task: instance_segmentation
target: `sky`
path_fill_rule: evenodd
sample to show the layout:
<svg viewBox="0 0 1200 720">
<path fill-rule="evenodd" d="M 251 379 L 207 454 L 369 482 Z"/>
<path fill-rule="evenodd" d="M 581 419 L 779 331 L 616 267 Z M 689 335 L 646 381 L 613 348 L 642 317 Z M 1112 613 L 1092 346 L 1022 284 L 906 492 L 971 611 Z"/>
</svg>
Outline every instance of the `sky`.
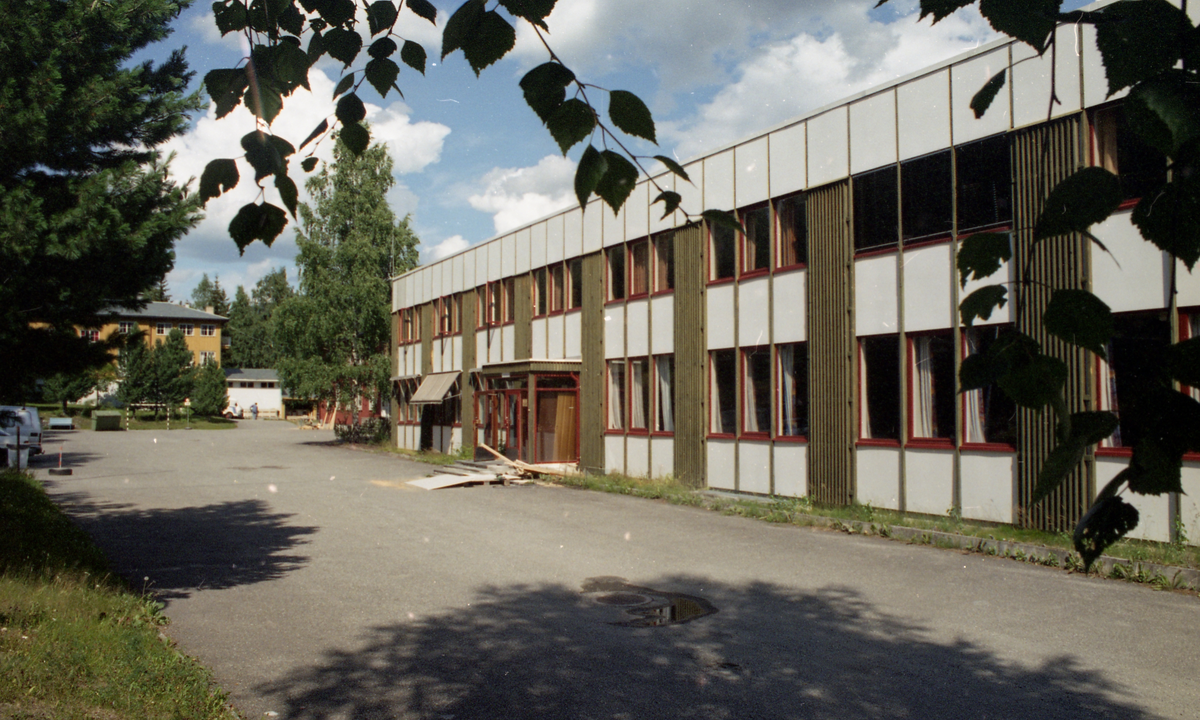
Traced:
<svg viewBox="0 0 1200 720">
<path fill-rule="evenodd" d="M 608 89 L 632 90 L 648 104 L 655 118 L 659 145 L 636 144 L 636 153 L 670 155 L 683 162 L 832 102 L 971 49 L 999 37 L 972 6 L 936 24 L 918 20 L 917 0 L 893 0 L 879 9 L 871 0 L 561 0 L 547 20 L 551 48 L 583 81 Z M 438 9 L 437 27 L 404 11 L 396 32 L 425 46 L 430 60 L 424 76 L 404 66 L 397 82 L 405 97 L 363 92 L 374 141 L 385 143 L 394 162 L 395 184 L 387 199 L 398 218 L 408 215 L 419 238 L 422 263 L 439 259 L 574 204 L 573 166 L 583 144 L 565 157 L 524 101 L 518 83 L 525 72 L 548 59 L 546 50 L 527 27 L 519 27 L 515 50 L 476 78 L 459 51 L 440 61 L 441 29 L 460 1 L 432 0 Z M 259 192 L 244 167 L 238 188 L 208 203 L 205 219 L 176 245 L 176 265 L 166 281 L 173 300 L 187 300 L 203 274 L 218 278 L 230 297 L 239 284 L 249 289 L 265 274 L 283 266 L 294 282 L 295 227 L 293 219 L 271 248 L 255 241 L 241 256 L 226 231 L 230 219 Z M 238 138 L 254 129 L 254 119 L 243 106 L 218 121 L 212 108 L 195 116 L 190 131 L 165 145 L 176 180 L 196 185 L 208 160 L 241 154 Z M 179 16 L 168 39 L 135 59 L 159 59 L 183 45 L 198 88 L 207 70 L 236 66 L 247 51 L 239 35 L 219 36 L 209 2 L 197 2 Z M 311 93 L 301 89 L 288 98 L 272 130 L 297 145 L 335 107 L 331 95 L 342 70 L 341 63 L 324 57 L 310 72 Z M 332 157 L 332 142 L 325 141 L 315 151 L 322 160 Z M 302 186 L 304 174 L 295 166 L 292 177 Z M 603 93 L 592 90 L 592 99 L 601 105 Z M 265 198 L 280 205 L 272 187 Z"/>
</svg>

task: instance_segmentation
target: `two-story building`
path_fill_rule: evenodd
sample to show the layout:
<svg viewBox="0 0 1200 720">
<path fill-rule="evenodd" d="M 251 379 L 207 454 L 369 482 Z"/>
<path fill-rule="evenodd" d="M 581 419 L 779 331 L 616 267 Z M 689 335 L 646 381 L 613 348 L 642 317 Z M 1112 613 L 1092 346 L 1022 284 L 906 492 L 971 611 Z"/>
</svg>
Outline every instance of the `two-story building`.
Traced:
<svg viewBox="0 0 1200 720">
<path fill-rule="evenodd" d="M 228 318 L 214 314 L 211 307 L 201 311 L 184 305 L 164 302 L 150 302 L 144 309 L 109 308 L 106 322 L 98 328 L 80 328 L 80 335 L 94 339 L 105 339 L 116 333 L 129 334 L 140 330 L 144 332 L 147 343 L 151 346 L 160 341 L 165 341 L 172 329 L 180 330 L 188 347 L 192 352 L 197 365 L 210 361 L 220 363 L 223 344 L 222 333 Z"/>
</svg>

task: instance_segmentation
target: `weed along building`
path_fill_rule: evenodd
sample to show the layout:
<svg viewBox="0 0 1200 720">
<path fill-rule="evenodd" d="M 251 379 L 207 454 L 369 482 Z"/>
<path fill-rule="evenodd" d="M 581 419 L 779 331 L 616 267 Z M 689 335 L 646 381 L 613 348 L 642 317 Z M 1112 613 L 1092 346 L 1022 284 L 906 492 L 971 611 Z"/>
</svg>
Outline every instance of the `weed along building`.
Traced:
<svg viewBox="0 0 1200 720">
<path fill-rule="evenodd" d="M 1165 163 L 1126 133 L 1117 100 L 1109 98 L 1092 27 L 1064 26 L 1056 62 L 1056 104 L 1048 120 L 1052 61 L 1017 43 L 998 42 L 832 105 L 685 164 L 693 185 L 663 173 L 658 185 L 681 193 L 686 209 L 736 209 L 747 235 L 661 215 L 649 202 L 658 193 L 643 179 L 619 215 L 598 203 L 554 215 L 394 279 L 394 436 L 402 447 L 453 450 L 480 442 L 529 462 L 577 461 L 585 470 L 678 478 L 699 486 L 761 495 L 807 496 L 820 503 L 858 504 L 1062 530 L 1077 522 L 1097 490 L 1128 463 L 1146 348 L 1180 340 L 1200 330 L 1200 279 L 1179 268 L 1177 296 L 1170 297 L 1170 262 L 1132 227 L 1128 208 L 1094 229 L 1111 256 L 1078 236 L 1055 238 L 1030 251 L 1033 219 L 1050 186 L 1083 166 L 1101 165 L 1118 173 L 1130 201 L 1165 170 Z M 1068 401 L 1073 408 L 1118 410 L 1122 425 L 1045 504 L 1030 504 L 1037 471 L 1054 442 L 1049 416 L 1017 409 L 997 391 L 954 392 L 961 360 L 1015 323 L 1069 364 Z M 1108 361 L 1066 347 L 1040 330 L 1037 290 L 968 328 L 958 324 L 958 301 L 983 284 L 1015 280 L 1028 272 L 1035 286 L 1091 289 L 1118 314 Z M 1200 537 L 1200 463 L 1184 467 L 1185 496 L 1130 497 L 1142 515 L 1134 536 L 1158 540 Z M 960 285 L 955 259 L 961 239 L 982 230 L 1009 232 L 1014 255 L 996 276 Z M 983 118 L 977 120 L 967 103 L 987 81 L 1007 67 L 1009 79 Z"/>
</svg>

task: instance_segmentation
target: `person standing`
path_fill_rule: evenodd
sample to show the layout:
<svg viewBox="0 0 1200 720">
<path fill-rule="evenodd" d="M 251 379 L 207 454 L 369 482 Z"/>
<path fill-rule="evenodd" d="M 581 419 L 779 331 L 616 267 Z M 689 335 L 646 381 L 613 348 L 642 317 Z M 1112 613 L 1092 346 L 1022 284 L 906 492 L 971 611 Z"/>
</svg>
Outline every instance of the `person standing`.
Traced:
<svg viewBox="0 0 1200 720">
<path fill-rule="evenodd" d="M 252 418 L 253 420 L 257 420 L 258 416 L 258 407 L 257 403 L 253 403 L 250 409 L 251 410 Z"/>
</svg>

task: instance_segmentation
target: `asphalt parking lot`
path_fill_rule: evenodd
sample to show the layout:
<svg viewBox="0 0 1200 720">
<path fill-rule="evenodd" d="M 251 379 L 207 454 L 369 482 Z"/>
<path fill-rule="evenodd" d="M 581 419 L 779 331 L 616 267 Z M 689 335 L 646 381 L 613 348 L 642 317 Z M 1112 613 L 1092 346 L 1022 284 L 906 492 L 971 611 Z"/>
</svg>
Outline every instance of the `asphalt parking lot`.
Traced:
<svg viewBox="0 0 1200 720">
<path fill-rule="evenodd" d="M 986 557 L 818 530 L 784 527 L 651 501 L 547 486 L 481 487 L 425 491 L 404 484 L 431 471 L 426 465 L 331 445 L 332 433 L 300 430 L 285 422 L 245 421 L 234 431 L 59 432 L 49 434 L 35 470 L 55 499 L 106 549 L 119 572 L 162 598 L 180 648 L 207 664 L 247 718 L 1196 718 L 1200 703 L 1200 602 L 1194 594 L 1169 593 Z M 60 445 L 73 476 L 48 476 Z"/>
</svg>

